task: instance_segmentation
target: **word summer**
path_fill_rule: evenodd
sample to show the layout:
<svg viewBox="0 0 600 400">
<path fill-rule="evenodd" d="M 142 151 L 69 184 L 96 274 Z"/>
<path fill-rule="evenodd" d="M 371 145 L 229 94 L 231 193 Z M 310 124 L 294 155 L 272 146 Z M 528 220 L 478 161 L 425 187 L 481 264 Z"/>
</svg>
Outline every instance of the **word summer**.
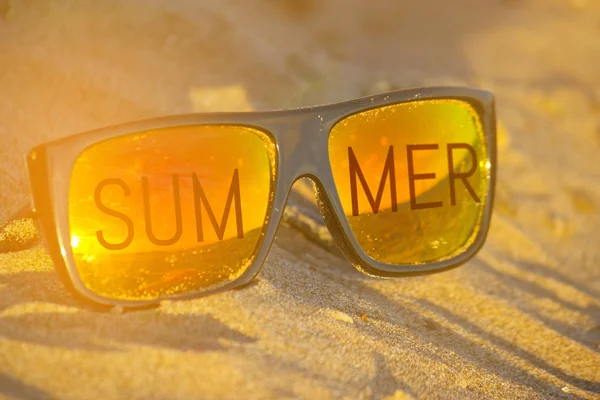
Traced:
<svg viewBox="0 0 600 400">
<path fill-rule="evenodd" d="M 219 222 L 196 174 L 192 172 L 193 195 L 196 229 L 196 238 L 199 243 L 204 241 L 203 215 L 206 214 L 219 240 L 223 240 L 227 224 L 232 211 L 236 222 L 237 238 L 244 239 L 242 209 L 242 197 L 240 188 L 239 171 L 235 168 L 225 202 L 224 211 Z M 394 155 L 394 146 L 389 146 L 376 194 L 374 195 L 366 180 L 364 173 L 352 148 L 348 147 L 350 186 L 353 216 L 359 216 L 359 183 L 370 205 L 372 212 L 376 214 L 379 212 L 384 190 L 388 181 L 391 200 L 391 212 L 398 212 L 396 173 Z M 459 183 L 465 187 L 475 203 L 481 203 L 480 199 L 468 180 L 475 172 L 478 166 L 476 153 L 472 146 L 465 143 L 448 143 L 446 149 L 450 201 L 450 205 L 456 205 L 456 191 Z M 158 246 L 171 246 L 181 239 L 183 233 L 180 176 L 175 173 L 172 177 L 172 183 L 175 211 L 175 233 L 169 238 L 158 238 L 154 232 L 151 213 L 148 177 L 141 176 L 142 202 L 146 235 L 151 242 Z M 123 241 L 116 243 L 109 242 L 101 230 L 96 232 L 97 239 L 102 246 L 110 250 L 121 250 L 130 245 L 134 238 L 134 224 L 131 217 L 106 205 L 102 200 L 102 192 L 109 185 L 119 186 L 126 197 L 131 195 L 131 188 L 124 180 L 117 178 L 108 178 L 99 182 L 95 189 L 95 204 L 102 213 L 121 220 L 127 226 L 127 236 Z M 410 208 L 414 210 L 442 207 L 444 201 L 424 202 L 417 202 L 415 182 L 421 180 L 437 179 L 436 173 L 424 171 L 415 172 L 414 157 L 415 152 L 440 151 L 438 144 L 415 144 L 406 146 Z M 470 168 L 466 171 L 456 172 L 454 165 L 456 150 L 466 150 L 471 156 Z"/>
</svg>

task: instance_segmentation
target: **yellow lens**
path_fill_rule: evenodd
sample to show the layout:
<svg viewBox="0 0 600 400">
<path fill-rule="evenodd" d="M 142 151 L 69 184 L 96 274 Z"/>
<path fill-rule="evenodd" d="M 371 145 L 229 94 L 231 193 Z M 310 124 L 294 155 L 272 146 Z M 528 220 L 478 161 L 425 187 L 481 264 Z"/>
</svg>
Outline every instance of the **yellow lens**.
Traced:
<svg viewBox="0 0 600 400">
<path fill-rule="evenodd" d="M 347 220 L 356 239 L 363 250 L 374 260 L 390 264 L 419 264 L 451 258 L 465 251 L 476 238 L 482 220 L 489 176 L 489 166 L 482 127 L 478 115 L 470 104 L 456 100 L 429 100 L 398 104 L 373 109 L 349 116 L 335 125 L 329 136 L 329 155 L 335 183 Z"/>
<path fill-rule="evenodd" d="M 217 287 L 236 279 L 251 265 L 266 226 L 275 178 L 276 148 L 271 139 L 259 130 L 243 126 L 201 125 L 152 130 L 118 137 L 98 143 L 86 149 L 75 162 L 70 183 L 69 210 L 71 245 L 76 267 L 85 286 L 95 293 L 109 298 L 134 300 L 151 299 Z"/>
</svg>

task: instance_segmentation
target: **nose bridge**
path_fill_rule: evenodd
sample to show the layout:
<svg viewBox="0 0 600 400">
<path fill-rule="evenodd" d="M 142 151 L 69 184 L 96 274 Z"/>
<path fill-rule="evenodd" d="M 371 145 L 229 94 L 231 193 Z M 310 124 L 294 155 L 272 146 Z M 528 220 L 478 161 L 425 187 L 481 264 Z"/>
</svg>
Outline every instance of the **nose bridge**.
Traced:
<svg viewBox="0 0 600 400">
<path fill-rule="evenodd" d="M 281 163 L 281 173 L 286 189 L 289 189 L 295 180 L 302 176 L 309 175 L 313 175 L 319 177 L 323 175 L 323 167 L 328 162 L 327 143 L 328 131 L 325 127 L 322 116 L 317 113 L 308 113 L 290 123 L 280 127 L 278 140 Z"/>
</svg>

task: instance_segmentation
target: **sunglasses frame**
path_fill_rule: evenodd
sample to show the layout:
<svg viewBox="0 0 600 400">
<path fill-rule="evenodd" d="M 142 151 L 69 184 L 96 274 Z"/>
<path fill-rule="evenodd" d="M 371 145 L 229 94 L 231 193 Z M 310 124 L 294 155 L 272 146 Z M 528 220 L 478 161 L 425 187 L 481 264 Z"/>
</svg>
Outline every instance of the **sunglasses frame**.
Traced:
<svg viewBox="0 0 600 400">
<path fill-rule="evenodd" d="M 280 224 L 292 185 L 300 178 L 309 177 L 316 187 L 317 200 L 326 224 L 341 251 L 356 268 L 367 275 L 383 278 L 422 275 L 440 272 L 464 264 L 478 252 L 487 237 L 493 205 L 496 176 L 496 120 L 493 94 L 485 91 L 467 88 L 434 87 L 389 92 L 334 104 L 295 109 L 257 112 L 206 113 L 171 116 L 134 122 L 83 133 L 46 143 L 33 148 L 27 158 L 31 187 L 33 209 L 40 219 L 49 252 L 63 283 L 85 304 L 102 309 L 117 306 L 125 308 L 140 308 L 157 305 L 161 300 L 195 298 L 246 285 L 256 277 L 264 263 Z M 267 213 L 268 221 L 251 264 L 240 277 L 218 287 L 151 300 L 128 300 L 108 298 L 95 293 L 85 286 L 78 273 L 71 248 L 68 212 L 68 200 L 71 172 L 78 156 L 88 147 L 103 140 L 138 132 L 187 125 L 242 125 L 260 130 L 270 136 L 277 148 L 274 195 Z M 347 221 L 335 185 L 328 152 L 328 141 L 330 133 L 335 124 L 351 115 L 371 109 L 394 104 L 437 99 L 453 99 L 469 103 L 479 116 L 484 136 L 489 165 L 488 187 L 481 224 L 477 236 L 464 252 L 452 258 L 431 263 L 402 265 L 390 265 L 373 260 L 362 250 Z"/>
</svg>

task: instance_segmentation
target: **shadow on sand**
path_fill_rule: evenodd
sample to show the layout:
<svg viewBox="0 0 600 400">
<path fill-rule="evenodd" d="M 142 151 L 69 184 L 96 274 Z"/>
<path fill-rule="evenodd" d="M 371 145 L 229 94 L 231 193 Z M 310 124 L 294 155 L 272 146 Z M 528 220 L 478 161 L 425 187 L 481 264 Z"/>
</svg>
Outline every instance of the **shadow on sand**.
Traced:
<svg viewBox="0 0 600 400">
<path fill-rule="evenodd" d="M 280 275 L 279 279 L 269 279 L 269 274 L 260 277 L 294 301 L 308 304 L 314 307 L 336 309 L 351 306 L 357 315 L 368 313 L 370 321 L 380 319 L 386 323 L 401 326 L 411 334 L 445 352 L 452 352 L 469 363 L 494 375 L 499 375 L 515 384 L 527 386 L 537 392 L 556 393 L 557 387 L 504 359 L 491 350 L 484 348 L 459 332 L 444 326 L 402 303 L 406 301 L 456 326 L 476 337 L 575 387 L 592 392 L 600 392 L 600 383 L 570 375 L 528 351 L 495 334 L 486 331 L 468 319 L 428 300 L 404 296 L 400 299 L 391 299 L 368 285 L 370 278 L 362 276 L 341 259 L 331 255 L 301 239 L 300 234 L 284 227 L 279 234 L 278 243 L 285 248 L 287 243 L 296 242 L 296 248 L 292 254 L 308 264 Z M 53 271 L 43 272 L 24 272 L 0 276 L 0 284 L 5 285 L 4 289 L 14 293 L 9 302 L 1 305 L 4 310 L 19 303 L 48 302 L 71 308 L 73 312 L 28 313 L 16 316 L 8 314 L 0 318 L 0 336 L 8 339 L 70 349 L 82 349 L 100 351 L 121 351 L 129 345 L 151 346 L 188 351 L 225 351 L 228 343 L 233 342 L 242 345 L 250 345 L 258 340 L 234 330 L 210 316 L 198 314 L 171 315 L 157 310 L 133 312 L 119 315 L 81 311 L 66 292 Z M 385 358 L 374 351 L 373 355 L 378 373 L 370 385 L 373 394 L 379 397 L 389 394 L 390 387 L 412 393 L 407 383 L 396 381 Z M 552 293 L 529 282 L 524 284 L 494 269 L 494 275 L 500 285 L 514 285 L 519 290 L 558 301 Z M 521 310 L 565 336 L 574 328 L 557 325 L 539 318 L 535 310 L 523 306 Z M 357 328 L 377 340 L 387 336 L 376 324 L 356 324 Z M 297 274 L 316 276 L 309 289 L 295 283 Z M 310 254 L 316 252 L 330 266 L 325 269 L 315 267 Z M 345 295 L 336 295 L 337 291 L 327 290 L 331 283 L 342 286 Z M 301 365 L 287 365 L 287 368 L 307 373 Z M 434 361 L 441 361 L 436 353 L 426 355 Z M 330 295 L 325 297 L 314 295 L 330 291 Z M 301 246 L 312 246 L 310 253 Z M 90 335 L 81 335 L 82 328 Z M 37 334 L 37 330 L 43 330 L 45 335 Z M 535 269 L 543 266 L 525 266 Z M 484 273 L 490 268 L 483 265 Z M 368 304 L 364 303 L 361 299 L 368 299 Z M 566 285 L 569 280 L 560 280 Z M 100 342 L 114 345 L 99 345 Z M 555 272 L 555 278 L 562 276 Z"/>
<path fill-rule="evenodd" d="M 0 372 L 0 395 L 5 395 L 12 399 L 21 400 L 51 400 L 55 398 L 51 396 L 46 392 L 34 386 L 23 383 L 16 379 Z"/>
</svg>

